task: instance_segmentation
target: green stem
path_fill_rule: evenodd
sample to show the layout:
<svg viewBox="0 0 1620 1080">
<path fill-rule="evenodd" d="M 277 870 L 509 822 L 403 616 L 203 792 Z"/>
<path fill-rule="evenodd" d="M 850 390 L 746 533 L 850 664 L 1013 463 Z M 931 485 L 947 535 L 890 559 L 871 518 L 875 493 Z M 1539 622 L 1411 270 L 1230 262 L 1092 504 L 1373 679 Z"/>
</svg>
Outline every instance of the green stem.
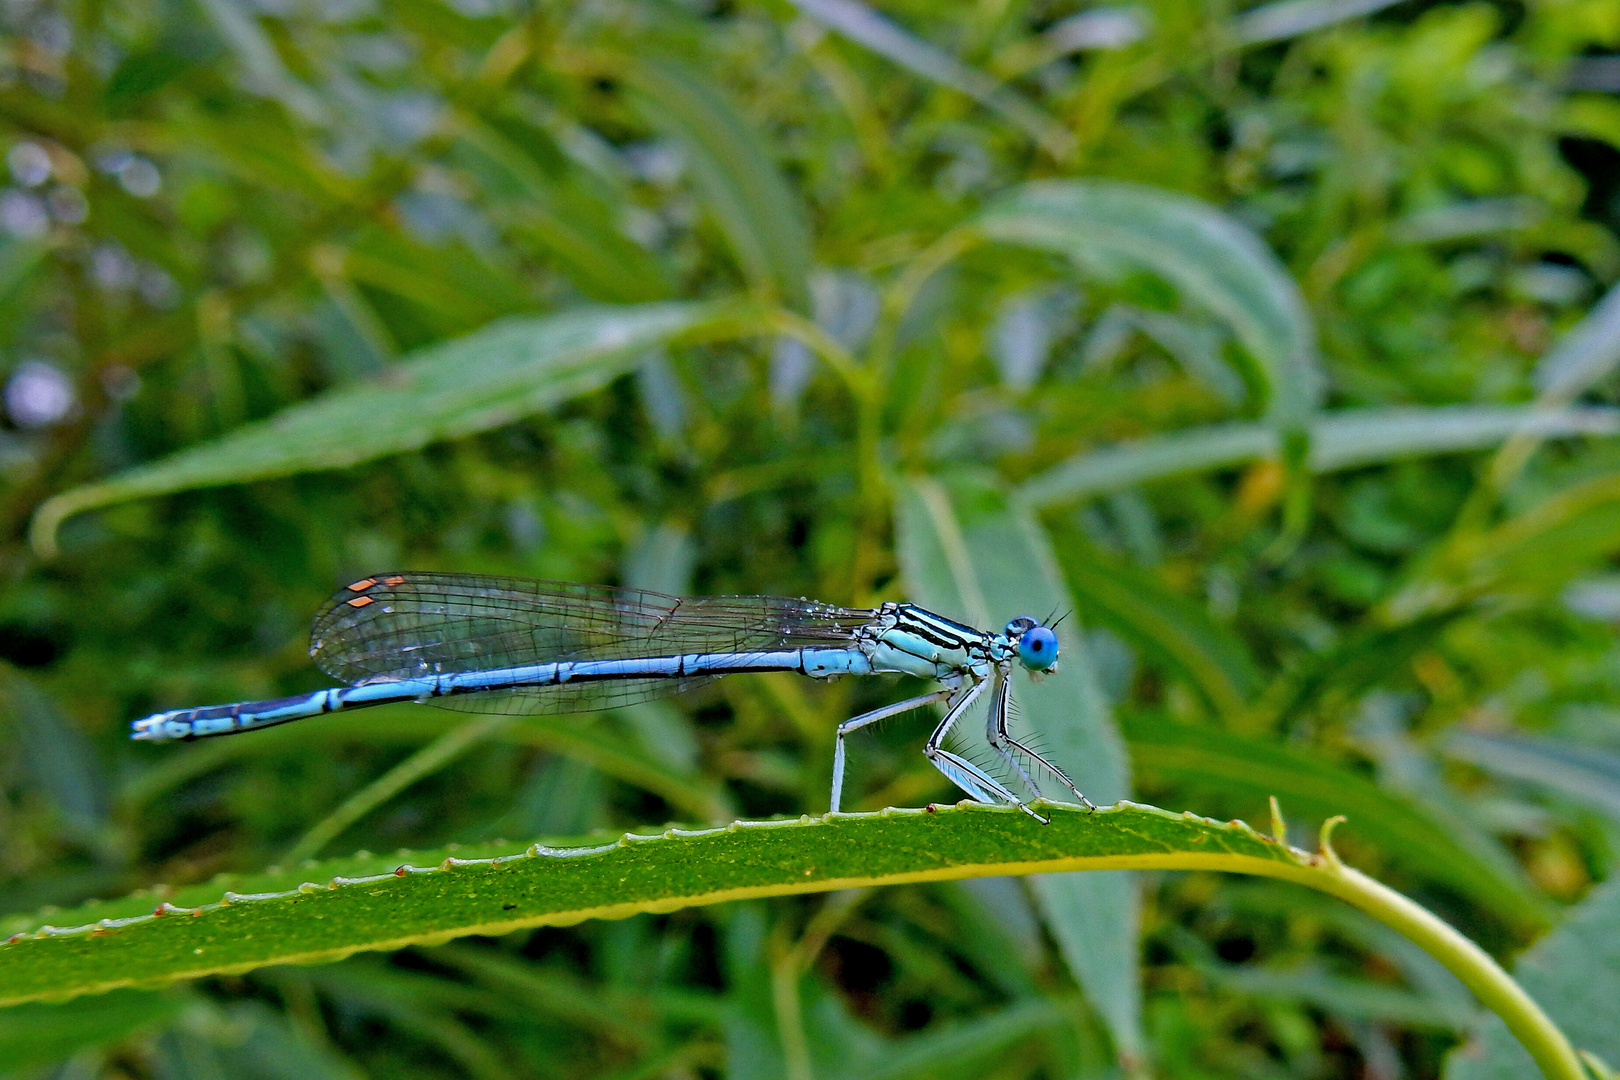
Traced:
<svg viewBox="0 0 1620 1080">
<path fill-rule="evenodd" d="M 1463 982 L 1485 1006 L 1498 1015 L 1534 1059 L 1547 1080 L 1589 1080 L 1576 1053 L 1564 1034 L 1530 997 L 1483 949 L 1444 921 L 1415 902 L 1366 875 L 1340 863 L 1328 848 L 1307 867 L 1284 864 L 1250 865 L 1241 869 L 1297 882 L 1344 900 L 1401 933 L 1434 957 Z"/>
<path fill-rule="evenodd" d="M 787 309 L 774 308 L 766 311 L 761 317 L 762 324 L 772 332 L 797 339 L 810 349 L 840 377 L 855 398 L 862 400 L 872 395 L 871 379 L 845 347 L 835 338 L 817 324 Z"/>
</svg>

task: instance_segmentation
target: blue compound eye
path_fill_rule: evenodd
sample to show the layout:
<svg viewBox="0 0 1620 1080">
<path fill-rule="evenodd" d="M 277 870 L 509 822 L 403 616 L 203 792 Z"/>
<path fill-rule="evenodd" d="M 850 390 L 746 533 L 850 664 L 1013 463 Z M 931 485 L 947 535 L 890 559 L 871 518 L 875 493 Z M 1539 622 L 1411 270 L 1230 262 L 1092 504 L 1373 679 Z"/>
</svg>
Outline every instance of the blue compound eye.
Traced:
<svg viewBox="0 0 1620 1080">
<path fill-rule="evenodd" d="M 1020 661 L 1029 671 L 1042 672 L 1049 670 L 1057 662 L 1059 650 L 1057 635 L 1048 627 L 1037 625 L 1023 633 L 1018 648 Z"/>
</svg>

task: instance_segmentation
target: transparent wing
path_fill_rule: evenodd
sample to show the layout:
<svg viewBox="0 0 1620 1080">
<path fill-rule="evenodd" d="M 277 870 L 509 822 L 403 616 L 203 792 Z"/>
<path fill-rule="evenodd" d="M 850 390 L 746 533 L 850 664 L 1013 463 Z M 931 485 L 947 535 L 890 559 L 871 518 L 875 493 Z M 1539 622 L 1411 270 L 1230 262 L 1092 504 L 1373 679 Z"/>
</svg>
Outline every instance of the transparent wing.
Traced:
<svg viewBox="0 0 1620 1080">
<path fill-rule="evenodd" d="M 848 644 L 855 630 L 876 617 L 872 610 L 841 608 L 804 600 L 756 596 L 679 598 L 641 589 L 463 574 L 396 573 L 374 575 L 340 590 L 314 618 L 310 653 L 322 671 L 353 684 L 414 678 L 444 672 L 482 671 L 565 660 L 605 660 L 713 652 L 743 652 L 803 645 Z M 435 700 L 434 705 L 480 712 L 576 712 L 612 707 L 687 690 L 709 679 L 628 679 L 605 682 L 516 689 Z"/>
</svg>

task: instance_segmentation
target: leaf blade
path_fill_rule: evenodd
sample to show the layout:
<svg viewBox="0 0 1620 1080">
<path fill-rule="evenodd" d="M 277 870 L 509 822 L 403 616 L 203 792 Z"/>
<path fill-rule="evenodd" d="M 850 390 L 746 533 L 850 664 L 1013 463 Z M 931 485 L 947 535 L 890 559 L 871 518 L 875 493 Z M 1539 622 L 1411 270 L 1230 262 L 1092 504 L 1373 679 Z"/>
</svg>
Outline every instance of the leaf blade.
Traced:
<svg viewBox="0 0 1620 1080">
<path fill-rule="evenodd" d="M 66 928 L 42 928 L 36 918 L 0 922 L 14 936 L 0 947 L 0 1005 L 289 962 L 336 959 L 351 953 L 541 925 L 558 925 L 744 898 L 901 882 L 1123 866 L 1218 865 L 1287 877 L 1311 873 L 1298 855 L 1241 826 L 1130 804 L 1096 812 L 1051 806 L 1052 823 L 1044 826 L 1016 810 L 966 805 L 962 807 L 833 815 L 820 819 L 741 823 L 714 829 L 623 839 L 592 848 L 484 847 L 383 858 L 363 855 L 176 890 L 162 916 L 151 914 L 159 899 L 149 894 L 50 915 Z"/>
<path fill-rule="evenodd" d="M 1302 425 L 1319 404 L 1325 387 L 1317 353 L 1316 332 L 1300 290 L 1276 255 L 1247 227 L 1208 204 L 1190 196 L 1130 183 L 1099 181 L 1041 181 L 1023 185 L 989 204 L 974 220 L 974 227 L 987 238 L 1061 252 L 1084 264 L 1123 264 L 1147 268 L 1175 286 L 1183 294 L 1226 322 L 1265 375 L 1270 420 L 1285 431 Z"/>
<path fill-rule="evenodd" d="M 1311 446 L 1306 465 L 1315 473 L 1327 473 L 1411 457 L 1488 448 L 1518 433 L 1545 437 L 1606 436 L 1620 433 L 1620 411 L 1602 406 L 1539 411 L 1530 407 L 1443 406 L 1432 408 L 1385 408 L 1319 414 L 1307 424 Z M 1019 497 L 1034 507 L 1048 507 L 1178 475 L 1220 470 L 1280 454 L 1282 444 L 1275 431 L 1263 424 L 1219 424 L 1088 449 L 1027 480 L 1019 490 Z"/>
<path fill-rule="evenodd" d="M 54 552 L 57 526 L 71 514 L 131 499 L 346 466 L 497 427 L 600 387 L 629 368 L 643 350 L 728 316 L 721 305 L 664 303 L 624 307 L 589 307 L 552 315 L 502 320 L 465 337 L 422 350 L 376 380 L 344 385 L 211 441 L 54 496 L 36 510 L 30 533 L 37 551 Z"/>
<path fill-rule="evenodd" d="M 1062 124 L 1021 94 L 947 52 L 914 35 L 857 0 L 789 0 L 801 12 L 829 26 L 842 35 L 918 75 L 961 92 L 1005 117 L 1035 139 L 1048 153 L 1061 160 L 1073 154 L 1075 140 Z"/>
<path fill-rule="evenodd" d="M 652 53 L 623 59 L 621 75 L 636 92 L 637 108 L 651 125 L 680 142 L 688 150 L 698 187 L 728 243 L 746 279 L 758 290 L 799 310 L 807 309 L 811 243 L 804 207 L 775 164 L 764 138 L 720 88 L 684 63 L 669 56 Z"/>
<path fill-rule="evenodd" d="M 1062 540 L 1054 547 L 1079 605 L 1186 676 L 1220 714 L 1233 718 L 1241 714 L 1261 683 L 1258 667 L 1241 637 L 1217 623 L 1195 603 L 1163 584 L 1155 575 L 1114 558 L 1085 541 L 1075 529 L 1056 533 Z"/>
</svg>

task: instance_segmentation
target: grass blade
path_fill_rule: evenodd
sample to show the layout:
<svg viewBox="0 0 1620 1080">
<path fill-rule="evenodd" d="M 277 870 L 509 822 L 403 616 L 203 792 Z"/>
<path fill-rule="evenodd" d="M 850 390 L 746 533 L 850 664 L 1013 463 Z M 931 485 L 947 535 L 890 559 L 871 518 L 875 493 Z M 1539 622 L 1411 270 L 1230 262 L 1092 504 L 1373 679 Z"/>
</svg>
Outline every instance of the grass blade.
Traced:
<svg viewBox="0 0 1620 1080">
<path fill-rule="evenodd" d="M 864 1073 L 866 1080 L 928 1080 L 945 1075 L 978 1075 L 977 1070 L 1014 1047 L 1040 1035 L 1043 1031 L 1073 1023 L 1074 1010 L 1071 1003 L 1051 998 L 1034 998 L 1016 1002 L 990 1014 L 898 1042 L 888 1049 L 880 1066 Z"/>
<path fill-rule="evenodd" d="M 1569 485 L 1544 500 L 1485 532 L 1460 533 L 1428 560 L 1418 565 L 1401 588 L 1382 603 L 1380 613 L 1385 623 L 1396 624 L 1451 610 L 1481 596 L 1529 598 L 1556 594 L 1575 576 L 1601 562 L 1620 545 L 1620 476 L 1610 473 Z"/>
<path fill-rule="evenodd" d="M 491 178 L 489 186 L 503 195 L 496 218 L 519 234 L 545 248 L 586 295 L 603 302 L 644 302 L 666 298 L 673 290 L 666 271 L 649 251 L 624 236 L 613 219 L 618 208 L 612 200 L 597 194 L 570 169 L 553 177 L 515 136 L 471 115 L 459 118 L 457 132 L 465 155 Z"/>
<path fill-rule="evenodd" d="M 1206 941 L 1180 926 L 1168 927 L 1165 936 L 1172 951 L 1212 985 L 1259 998 L 1306 1003 L 1341 1017 L 1462 1031 L 1472 1027 L 1479 1017 L 1468 999 L 1431 996 L 1368 980 L 1335 975 L 1317 966 L 1290 970 L 1259 964 L 1234 964 L 1221 961 Z"/>
<path fill-rule="evenodd" d="M 1260 684 L 1260 674 L 1245 643 L 1233 632 L 1213 620 L 1202 607 L 1163 584 L 1156 575 L 1114 558 L 1090 544 L 1075 530 L 1063 530 L 1054 548 L 1079 606 L 1093 618 L 1108 625 L 1191 682 L 1221 716 L 1239 716 Z"/>
<path fill-rule="evenodd" d="M 68 1058 L 81 1049 L 114 1042 L 134 1033 L 166 1023 L 185 1005 L 185 996 L 121 989 L 98 998 L 92 1010 L 81 1004 L 57 1003 L 33 1003 L 0 1010 L 0 1058 L 8 1073 Z"/>
<path fill-rule="evenodd" d="M 1620 286 L 1611 289 L 1574 328 L 1538 360 L 1534 378 L 1539 394 L 1545 399 L 1560 402 L 1571 400 L 1608 374 L 1620 361 Z"/>
<path fill-rule="evenodd" d="M 1341 22 L 1375 13 L 1394 4 L 1399 0 L 1276 0 L 1245 12 L 1234 20 L 1231 32 L 1237 42 L 1244 45 L 1255 45 L 1290 39 Z"/>
<path fill-rule="evenodd" d="M 1620 756 L 1603 750 L 1557 740 L 1530 736 L 1459 731 L 1452 734 L 1443 745 L 1447 756 L 1473 764 L 1500 778 L 1530 783 L 1548 789 L 1561 796 L 1591 807 L 1620 822 Z"/>
</svg>

